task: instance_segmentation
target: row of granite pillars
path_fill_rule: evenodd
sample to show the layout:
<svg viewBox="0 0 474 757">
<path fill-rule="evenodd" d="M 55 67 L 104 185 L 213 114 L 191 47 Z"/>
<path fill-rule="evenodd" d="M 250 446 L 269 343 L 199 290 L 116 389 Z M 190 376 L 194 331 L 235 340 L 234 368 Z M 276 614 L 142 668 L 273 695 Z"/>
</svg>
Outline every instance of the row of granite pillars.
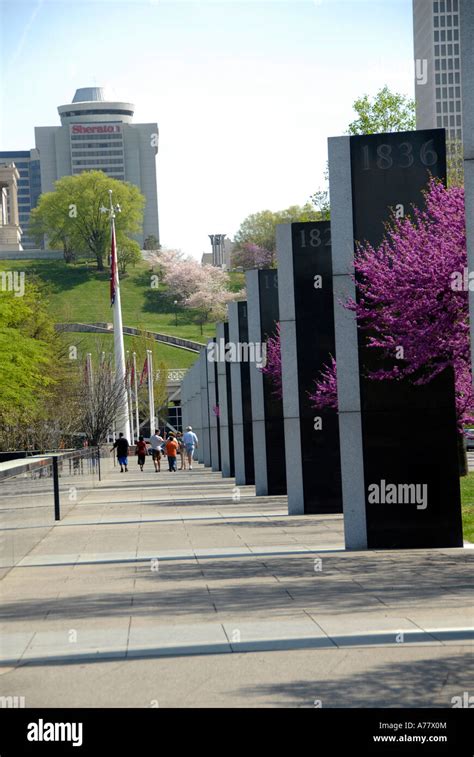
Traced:
<svg viewBox="0 0 474 757">
<path fill-rule="evenodd" d="M 228 322 L 217 324 L 216 337 L 203 348 L 198 360 L 185 377 L 182 390 L 184 424 L 193 425 L 202 439 L 200 458 L 205 466 L 235 480 L 236 487 L 254 486 L 257 497 L 287 494 L 289 515 L 343 513 L 346 548 L 354 550 L 447 547 L 463 546 L 462 533 L 454 384 L 454 375 L 449 369 L 428 384 L 419 387 L 407 382 L 370 381 L 366 373 L 378 366 L 379 356 L 368 348 L 352 312 L 341 305 L 349 298 L 358 298 L 353 263 L 357 242 L 366 240 L 376 247 L 381 241 L 393 207 L 401 217 L 409 213 L 412 206 L 423 207 L 423 193 L 431 176 L 446 182 L 446 133 L 441 129 L 333 138 L 328 141 L 331 221 L 285 224 L 277 227 L 277 269 L 247 271 L 247 300 L 228 305 Z M 468 269 L 474 271 L 474 45 L 474 2 L 461 0 L 462 28 L 464 162 Z M 309 396 L 319 373 L 334 357 L 337 364 L 337 407 L 316 411 Z M 263 371 L 266 340 L 275 334 L 279 323 L 281 354 L 281 397 L 268 374 Z M 426 499 L 411 502 L 393 497 L 371 498 L 368 491 L 386 492 L 388 484 L 396 491 L 426 491 Z M 471 342 L 474 347 L 474 291 L 470 290 Z"/>
</svg>

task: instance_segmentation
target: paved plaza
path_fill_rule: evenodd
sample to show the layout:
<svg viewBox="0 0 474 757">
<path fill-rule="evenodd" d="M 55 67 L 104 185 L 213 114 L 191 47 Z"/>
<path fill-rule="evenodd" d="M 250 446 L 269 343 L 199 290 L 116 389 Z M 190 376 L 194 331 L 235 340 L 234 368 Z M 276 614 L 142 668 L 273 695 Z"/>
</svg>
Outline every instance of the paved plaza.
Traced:
<svg viewBox="0 0 474 757">
<path fill-rule="evenodd" d="M 285 707 L 451 707 L 451 698 L 472 690 L 473 664 L 472 549 L 344 552 L 342 515 L 287 516 L 286 497 L 256 497 L 253 487 L 236 488 L 234 482 L 197 464 L 193 471 L 154 474 L 149 460 L 142 475 L 133 464 L 129 474 L 121 474 L 108 462 L 100 487 L 90 491 L 2 581 L 2 696 L 24 696 L 26 706 L 74 707 L 101 706 L 136 707 L 266 706 Z"/>
</svg>

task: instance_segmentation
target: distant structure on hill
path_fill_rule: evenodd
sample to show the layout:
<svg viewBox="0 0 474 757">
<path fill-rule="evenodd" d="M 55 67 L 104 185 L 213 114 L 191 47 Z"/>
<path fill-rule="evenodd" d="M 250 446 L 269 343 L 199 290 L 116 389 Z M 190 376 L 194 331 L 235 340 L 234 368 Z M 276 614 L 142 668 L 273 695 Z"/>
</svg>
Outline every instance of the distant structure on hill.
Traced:
<svg viewBox="0 0 474 757">
<path fill-rule="evenodd" d="M 234 243 L 223 234 L 211 234 L 209 237 L 211 241 L 212 253 L 203 253 L 201 261 L 202 265 L 208 264 L 217 267 L 229 270 L 231 266 L 231 255 L 234 248 Z"/>
</svg>

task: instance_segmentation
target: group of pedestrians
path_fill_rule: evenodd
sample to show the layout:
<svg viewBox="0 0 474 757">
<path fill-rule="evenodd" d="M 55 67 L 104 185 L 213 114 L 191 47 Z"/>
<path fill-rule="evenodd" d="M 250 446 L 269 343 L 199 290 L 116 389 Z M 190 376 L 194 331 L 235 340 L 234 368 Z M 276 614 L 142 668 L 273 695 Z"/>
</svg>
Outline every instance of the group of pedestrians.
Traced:
<svg viewBox="0 0 474 757">
<path fill-rule="evenodd" d="M 187 426 L 184 435 L 180 432 L 170 433 L 166 437 L 161 435 L 158 428 L 151 436 L 148 445 L 143 436 L 139 437 L 135 447 L 135 453 L 140 470 L 143 471 L 146 460 L 150 450 L 156 473 L 161 471 L 161 460 L 165 457 L 167 458 L 169 471 L 173 472 L 177 471 L 177 459 L 179 455 L 181 459 L 180 470 L 191 470 L 195 451 L 199 444 L 198 437 L 193 431 L 191 426 Z M 129 442 L 121 432 L 112 449 L 116 449 L 118 462 L 120 466 L 120 472 L 128 472 Z"/>
</svg>

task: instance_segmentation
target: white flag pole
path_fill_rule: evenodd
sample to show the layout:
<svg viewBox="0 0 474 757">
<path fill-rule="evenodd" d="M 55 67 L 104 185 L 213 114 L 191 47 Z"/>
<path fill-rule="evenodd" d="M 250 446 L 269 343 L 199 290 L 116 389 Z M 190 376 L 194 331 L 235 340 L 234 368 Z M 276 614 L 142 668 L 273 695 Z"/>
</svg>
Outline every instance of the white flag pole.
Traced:
<svg viewBox="0 0 474 757">
<path fill-rule="evenodd" d="M 114 293 L 113 312 L 114 340 L 115 367 L 116 371 L 116 379 L 120 384 L 120 394 L 116 416 L 116 430 L 123 433 L 131 444 L 130 429 L 130 423 L 126 382 L 125 357 L 122 319 L 120 289 L 117 261 L 116 235 L 115 232 L 115 216 L 116 212 L 120 212 L 120 206 L 113 206 L 112 197 L 112 190 L 109 190 L 110 204 L 110 209 L 101 208 L 102 211 L 108 212 L 111 224 L 111 235 L 112 257 L 111 262 Z"/>
<path fill-rule="evenodd" d="M 130 441 L 132 445 L 135 440 L 134 420 L 133 415 L 133 403 L 131 385 L 131 369 L 130 354 L 128 350 L 126 353 L 126 363 L 128 367 L 127 374 L 127 390 L 129 410 L 130 423 L 131 439 Z M 137 437 L 138 439 L 138 432 Z"/>
<path fill-rule="evenodd" d="M 136 431 L 138 437 L 140 433 L 139 415 L 138 398 L 138 382 L 137 375 L 136 358 L 136 354 L 137 353 L 133 352 L 133 361 L 134 383 L 135 405 L 135 409 L 136 419 L 135 417 L 136 425 Z"/>
<path fill-rule="evenodd" d="M 155 425 L 155 413 L 154 402 L 153 379 L 153 365 L 152 352 L 151 350 L 147 350 L 148 393 L 149 401 L 150 434 L 150 436 L 154 433 Z"/>
</svg>

